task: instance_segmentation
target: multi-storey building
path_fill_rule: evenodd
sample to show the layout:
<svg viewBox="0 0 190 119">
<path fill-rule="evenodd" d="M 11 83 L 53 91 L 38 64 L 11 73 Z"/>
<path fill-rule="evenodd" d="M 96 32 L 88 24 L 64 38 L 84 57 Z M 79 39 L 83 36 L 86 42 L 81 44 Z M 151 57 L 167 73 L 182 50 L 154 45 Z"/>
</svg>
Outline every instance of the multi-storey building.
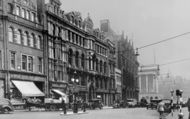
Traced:
<svg viewBox="0 0 190 119">
<path fill-rule="evenodd" d="M 149 101 L 150 99 L 154 99 L 161 98 L 161 96 L 158 91 L 158 87 L 159 71 L 159 66 L 157 65 L 147 65 L 145 66 L 141 66 L 139 69 L 139 77 L 138 81 L 139 87 L 139 100 L 143 98 L 145 98 Z"/>
<path fill-rule="evenodd" d="M 130 98 L 134 98 L 138 99 L 138 90 L 139 92 L 138 83 L 138 68 L 139 64 L 137 60 L 137 56 L 136 56 L 134 48 L 132 43 L 126 38 L 125 39 L 123 34 L 121 37 L 121 40 L 118 41 L 118 66 L 122 71 L 122 79 L 123 83 L 122 92 L 123 99 Z"/>
<path fill-rule="evenodd" d="M 41 23 L 39 19 L 40 19 L 38 12 L 37 3 L 35 0 L 1 0 L 0 3 L 0 62 L 0 97 L 4 97 L 14 99 L 21 99 L 27 97 L 35 97 L 44 96 L 44 93 L 46 93 L 47 82 L 46 81 L 46 76 L 44 73 L 44 60 L 43 45 L 44 39 L 42 34 L 43 28 Z"/>
<path fill-rule="evenodd" d="M 134 50 L 133 43 L 131 42 L 126 38 L 124 38 L 124 34 L 120 35 L 118 35 L 111 29 L 109 20 L 102 20 L 101 23 L 101 29 L 106 35 L 106 37 L 110 39 L 115 45 L 116 59 L 115 64 L 116 62 L 116 67 L 121 70 L 122 76 L 122 99 L 133 98 L 139 99 L 138 98 L 138 93 L 139 89 L 137 84 L 138 72 L 138 68 L 139 64 L 137 60 L 137 57 Z"/>
<path fill-rule="evenodd" d="M 22 99 L 28 97 L 38 97 L 42 96 L 51 97 L 58 97 L 55 93 L 65 94 L 69 95 L 70 101 L 73 101 L 73 97 L 80 99 L 90 100 L 96 98 L 101 98 L 105 105 L 109 105 L 113 103 L 115 92 L 115 84 L 114 73 L 115 61 L 114 57 L 115 53 L 115 47 L 112 42 L 105 38 L 103 33 L 98 29 L 94 29 L 93 22 L 89 16 L 83 20 L 79 12 L 73 12 L 65 13 L 61 8 L 62 3 L 58 0 L 6 0 L 0 1 L 0 12 L 1 16 L 0 29 L 1 29 L 0 36 L 0 84 L 1 88 L 0 92 L 0 96 L 3 97 L 18 99 Z M 77 82 L 73 82 L 74 78 Z"/>
<path fill-rule="evenodd" d="M 44 24 L 46 31 L 46 53 L 45 53 L 48 60 L 46 60 L 48 67 L 46 66 L 48 76 L 49 86 L 49 95 L 51 91 L 56 89 L 70 95 L 70 101 L 73 101 L 73 95 L 80 99 L 90 100 L 97 97 L 102 98 L 103 103 L 107 105 L 113 103 L 113 96 L 115 92 L 111 91 L 109 85 L 114 83 L 114 79 L 110 77 L 109 72 L 109 60 L 108 56 L 109 52 L 109 46 L 100 30 L 93 28 L 93 22 L 89 16 L 83 20 L 79 12 L 74 12 L 64 13 L 60 8 L 62 3 L 58 0 L 51 0 L 45 3 L 46 12 L 44 10 L 45 15 Z M 78 79 L 76 80 L 80 82 L 73 83 L 73 79 Z M 113 65 L 111 68 L 113 69 Z"/>
</svg>

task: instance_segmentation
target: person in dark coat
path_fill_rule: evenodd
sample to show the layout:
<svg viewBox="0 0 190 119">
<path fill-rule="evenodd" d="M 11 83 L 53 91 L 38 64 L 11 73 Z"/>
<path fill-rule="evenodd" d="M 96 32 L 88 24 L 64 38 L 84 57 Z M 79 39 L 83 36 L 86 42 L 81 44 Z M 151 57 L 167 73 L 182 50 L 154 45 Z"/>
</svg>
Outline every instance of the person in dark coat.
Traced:
<svg viewBox="0 0 190 119">
<path fill-rule="evenodd" d="M 62 109 L 64 114 L 66 114 L 67 113 L 66 108 L 65 100 L 63 98 L 62 100 Z"/>
<path fill-rule="evenodd" d="M 188 98 L 187 104 L 189 115 L 188 119 L 190 119 L 190 98 Z"/>
<path fill-rule="evenodd" d="M 82 103 L 83 112 L 86 112 L 86 103 L 84 99 Z"/>
</svg>

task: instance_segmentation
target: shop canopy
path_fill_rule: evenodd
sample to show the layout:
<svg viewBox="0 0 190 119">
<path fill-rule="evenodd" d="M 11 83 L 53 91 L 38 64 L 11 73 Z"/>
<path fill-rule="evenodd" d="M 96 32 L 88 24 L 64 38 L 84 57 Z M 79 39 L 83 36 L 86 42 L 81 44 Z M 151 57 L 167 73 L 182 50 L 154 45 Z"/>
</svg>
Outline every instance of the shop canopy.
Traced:
<svg viewBox="0 0 190 119">
<path fill-rule="evenodd" d="M 65 93 L 57 89 L 52 89 L 52 92 L 56 93 L 61 96 L 63 97 L 67 96 Z"/>
<path fill-rule="evenodd" d="M 15 80 L 11 82 L 13 82 L 13 83 L 16 87 L 21 93 L 23 97 L 40 97 L 45 96 L 43 92 L 41 91 L 40 90 L 34 83 L 35 82 L 23 81 L 17 81 Z"/>
</svg>

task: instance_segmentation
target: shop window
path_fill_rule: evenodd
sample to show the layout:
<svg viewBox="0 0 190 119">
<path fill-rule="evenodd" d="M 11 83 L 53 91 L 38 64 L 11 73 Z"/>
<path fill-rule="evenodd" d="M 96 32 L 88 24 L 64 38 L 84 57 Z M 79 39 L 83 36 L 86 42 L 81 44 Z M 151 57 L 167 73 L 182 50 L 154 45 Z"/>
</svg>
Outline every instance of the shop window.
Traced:
<svg viewBox="0 0 190 119">
<path fill-rule="evenodd" d="M 33 71 L 33 57 L 32 56 L 28 56 L 28 71 L 34 72 Z"/>
<path fill-rule="evenodd" d="M 16 53 L 12 51 L 10 55 L 11 59 L 10 57 L 11 63 L 10 61 L 11 69 L 15 69 L 16 67 Z"/>
<path fill-rule="evenodd" d="M 27 70 L 27 56 L 26 55 L 22 55 L 22 70 L 28 71 Z"/>
</svg>

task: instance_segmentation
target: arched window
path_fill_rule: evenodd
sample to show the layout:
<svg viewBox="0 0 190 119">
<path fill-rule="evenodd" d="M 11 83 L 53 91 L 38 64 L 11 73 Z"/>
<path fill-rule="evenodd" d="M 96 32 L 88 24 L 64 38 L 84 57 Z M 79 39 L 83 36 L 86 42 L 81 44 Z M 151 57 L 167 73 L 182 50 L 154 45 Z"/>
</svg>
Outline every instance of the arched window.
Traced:
<svg viewBox="0 0 190 119">
<path fill-rule="evenodd" d="M 28 38 L 27 40 L 28 35 L 25 31 L 23 34 L 23 45 L 26 46 L 28 45 Z"/>
<path fill-rule="evenodd" d="M 33 12 L 32 11 L 30 15 L 31 17 L 31 21 L 34 21 L 35 17 L 35 13 Z"/>
<path fill-rule="evenodd" d="M 30 20 L 29 19 L 30 13 L 27 9 L 26 14 L 26 19 Z"/>
<path fill-rule="evenodd" d="M 79 67 L 79 53 L 80 52 L 76 51 L 75 56 L 75 61 L 76 67 Z"/>
<path fill-rule="evenodd" d="M 19 44 L 21 44 L 22 38 L 22 31 L 19 29 L 17 33 L 18 33 L 17 36 L 17 41 L 15 41 Z"/>
<path fill-rule="evenodd" d="M 72 49 L 69 49 L 68 57 L 68 61 L 71 66 L 72 64 L 73 57 L 72 59 L 73 56 L 73 52 Z"/>
<path fill-rule="evenodd" d="M 11 26 L 10 28 L 9 26 L 8 33 L 9 42 L 13 42 L 14 40 L 14 30 Z"/>
<path fill-rule="evenodd" d="M 30 47 L 34 47 L 34 44 L 35 36 L 36 35 L 32 34 L 29 42 L 30 42 L 29 45 L 30 43 Z"/>
<path fill-rule="evenodd" d="M 21 17 L 25 18 L 25 9 L 23 7 L 21 10 Z"/>
<path fill-rule="evenodd" d="M 41 49 L 42 49 L 42 37 L 40 36 L 38 36 L 38 47 L 36 48 Z"/>
<path fill-rule="evenodd" d="M 13 12 L 13 7 L 11 3 L 8 3 L 8 12 L 12 14 Z"/>
<path fill-rule="evenodd" d="M 20 7 L 18 6 L 16 6 L 16 15 L 20 16 Z"/>
</svg>

